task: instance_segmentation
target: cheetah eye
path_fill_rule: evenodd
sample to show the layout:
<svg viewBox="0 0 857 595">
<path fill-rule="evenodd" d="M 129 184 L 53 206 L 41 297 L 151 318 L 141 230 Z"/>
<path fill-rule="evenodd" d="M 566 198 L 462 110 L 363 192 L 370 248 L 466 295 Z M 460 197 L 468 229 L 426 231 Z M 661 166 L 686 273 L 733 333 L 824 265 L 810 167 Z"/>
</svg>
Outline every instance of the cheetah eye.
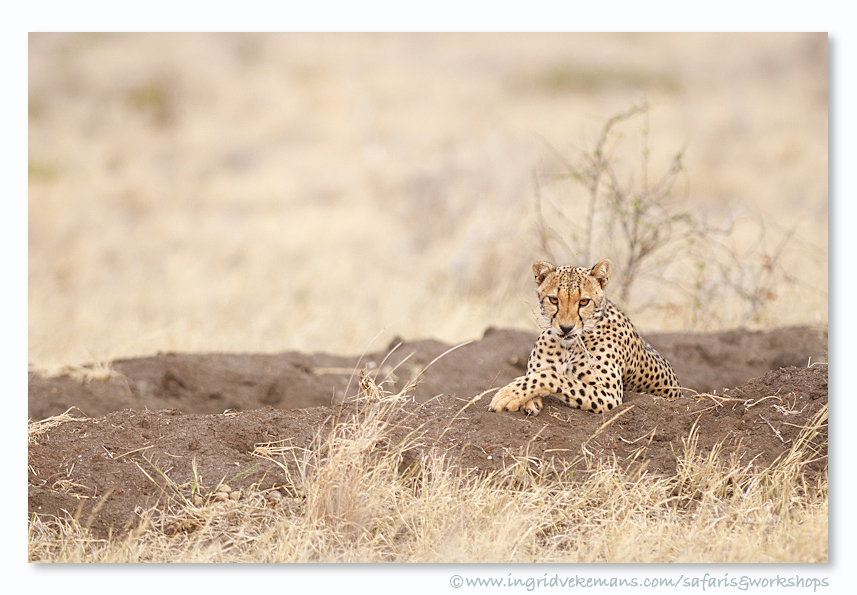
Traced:
<svg viewBox="0 0 857 595">
<path fill-rule="evenodd" d="M 549 302 L 553 305 L 557 305 L 558 303 L 558 298 L 553 296 L 549 296 L 548 299 Z"/>
<path fill-rule="evenodd" d="M 585 298 L 580 300 L 579 301 L 579 306 L 584 307 L 588 305 L 591 300 L 589 298 Z"/>
</svg>

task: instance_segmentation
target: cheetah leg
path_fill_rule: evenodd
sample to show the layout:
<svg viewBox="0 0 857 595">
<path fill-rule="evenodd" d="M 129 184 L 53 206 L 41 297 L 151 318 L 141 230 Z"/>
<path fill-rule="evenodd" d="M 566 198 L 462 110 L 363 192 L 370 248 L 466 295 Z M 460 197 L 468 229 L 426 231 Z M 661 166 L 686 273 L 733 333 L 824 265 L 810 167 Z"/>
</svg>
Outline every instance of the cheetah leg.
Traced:
<svg viewBox="0 0 857 595">
<path fill-rule="evenodd" d="M 621 373 L 616 365 L 606 361 L 605 363 L 596 363 L 595 369 L 586 365 L 574 364 L 566 371 L 568 375 L 559 377 L 560 387 L 556 396 L 570 406 L 597 413 L 606 413 L 622 403 L 623 389 L 621 382 Z"/>
<path fill-rule="evenodd" d="M 551 370 L 539 370 L 518 378 L 496 393 L 489 406 L 489 411 L 523 411 L 529 415 L 538 415 L 543 407 L 542 397 L 550 395 L 555 396 L 570 406 L 597 413 L 604 413 L 622 403 L 621 383 L 617 380 L 612 384 L 600 382 L 594 372 L 587 368 L 577 368 L 572 376 L 561 375 Z"/>
<path fill-rule="evenodd" d="M 532 381 L 537 377 L 530 377 L 534 372 L 541 372 L 542 367 L 552 370 L 555 374 L 563 358 L 563 351 L 559 341 L 550 329 L 546 329 L 539 337 L 528 360 L 527 375 L 517 379 L 496 393 L 489 407 L 489 411 L 516 411 L 520 410 L 531 416 L 538 416 L 543 407 L 542 396 L 553 394 L 553 389 L 547 390 L 545 382 Z M 528 376 L 532 385 L 528 387 L 527 380 Z M 540 389 L 534 393 L 535 388 Z"/>
</svg>

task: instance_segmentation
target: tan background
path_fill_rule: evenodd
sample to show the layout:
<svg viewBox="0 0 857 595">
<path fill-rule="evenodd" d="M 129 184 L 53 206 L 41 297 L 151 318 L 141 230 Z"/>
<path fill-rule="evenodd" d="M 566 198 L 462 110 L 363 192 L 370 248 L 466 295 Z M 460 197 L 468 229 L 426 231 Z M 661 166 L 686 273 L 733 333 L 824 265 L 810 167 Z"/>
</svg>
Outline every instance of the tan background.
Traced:
<svg viewBox="0 0 857 595">
<path fill-rule="evenodd" d="M 440 34 L 396 35 L 30 34 L 29 43 L 28 359 L 37 369 L 167 350 L 246 352 L 293 349 L 359 353 L 370 344 L 378 350 L 396 335 L 458 341 L 479 337 L 488 325 L 533 328 L 531 262 L 543 259 L 534 212 L 534 175 L 542 182 L 544 198 L 560 204 L 574 221 L 587 203 L 582 188 L 552 181 L 560 154 L 573 161 L 593 143 L 606 119 L 646 100 L 649 119 L 629 120 L 618 145 L 625 163 L 633 163 L 643 126 L 648 126 L 652 172 L 662 171 L 675 151 L 684 150 L 681 206 L 717 226 L 733 223 L 732 261 L 715 249 L 701 280 L 699 295 L 659 287 L 657 278 L 642 281 L 625 307 L 642 329 L 685 330 L 827 323 L 828 139 L 827 34 Z M 776 271 L 766 282 L 764 308 L 750 317 L 737 290 L 774 256 Z"/>
</svg>

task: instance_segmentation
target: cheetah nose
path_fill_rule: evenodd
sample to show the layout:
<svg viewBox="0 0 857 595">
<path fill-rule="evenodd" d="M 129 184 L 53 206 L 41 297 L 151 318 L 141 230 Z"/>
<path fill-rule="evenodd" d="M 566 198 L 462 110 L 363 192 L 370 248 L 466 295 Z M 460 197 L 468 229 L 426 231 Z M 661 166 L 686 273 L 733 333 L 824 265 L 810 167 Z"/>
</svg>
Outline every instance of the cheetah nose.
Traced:
<svg viewBox="0 0 857 595">
<path fill-rule="evenodd" d="M 573 330 L 573 326 L 570 326 L 560 325 L 560 331 L 561 329 L 563 335 L 567 335 Z"/>
</svg>

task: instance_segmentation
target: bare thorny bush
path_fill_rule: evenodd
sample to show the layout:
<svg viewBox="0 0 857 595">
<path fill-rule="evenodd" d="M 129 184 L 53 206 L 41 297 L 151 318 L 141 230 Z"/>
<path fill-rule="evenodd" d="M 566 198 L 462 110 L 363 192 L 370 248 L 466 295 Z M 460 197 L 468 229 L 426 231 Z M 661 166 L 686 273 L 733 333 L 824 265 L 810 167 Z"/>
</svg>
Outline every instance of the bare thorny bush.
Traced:
<svg viewBox="0 0 857 595">
<path fill-rule="evenodd" d="M 560 172 L 533 174 L 537 233 L 540 250 L 552 261 L 589 265 L 606 256 L 614 260 L 613 296 L 619 304 L 634 311 L 653 307 L 686 313 L 686 324 L 693 328 L 737 324 L 762 324 L 783 283 L 800 284 L 800 280 L 783 265 L 783 256 L 789 249 L 808 251 L 796 235 L 797 226 L 785 229 L 752 213 L 731 214 L 728 220 L 717 225 L 710 224 L 705 215 L 688 207 L 689 178 L 683 164 L 684 150 L 673 154 L 660 176 L 651 176 L 652 151 L 649 146 L 648 105 L 642 104 L 612 117 L 605 122 L 592 148 L 581 150 L 579 158 L 573 162 L 548 143 L 560 166 Z M 639 117 L 645 120 L 639 135 L 639 160 L 627 160 L 622 128 Z M 666 284 L 674 290 L 667 302 L 654 284 Z"/>
</svg>

